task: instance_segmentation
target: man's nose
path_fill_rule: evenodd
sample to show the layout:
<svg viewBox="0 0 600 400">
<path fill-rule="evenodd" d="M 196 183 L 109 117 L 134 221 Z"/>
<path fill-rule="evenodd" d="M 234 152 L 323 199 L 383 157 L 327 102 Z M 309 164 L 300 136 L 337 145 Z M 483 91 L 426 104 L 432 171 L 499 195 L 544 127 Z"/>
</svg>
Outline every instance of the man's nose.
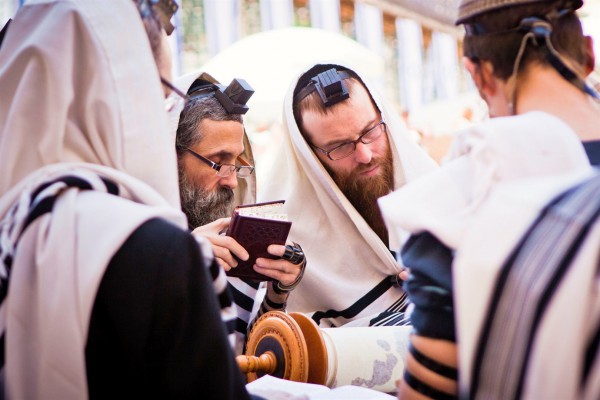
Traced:
<svg viewBox="0 0 600 400">
<path fill-rule="evenodd" d="M 354 155 L 355 161 L 359 163 L 367 164 L 371 161 L 372 157 L 372 151 L 370 148 L 370 146 L 359 141 L 356 145 L 356 147 Z"/>
<path fill-rule="evenodd" d="M 222 177 L 219 182 L 221 186 L 226 187 L 232 190 L 236 189 L 238 185 L 237 175 L 234 171 L 233 173 L 226 177 Z"/>
</svg>

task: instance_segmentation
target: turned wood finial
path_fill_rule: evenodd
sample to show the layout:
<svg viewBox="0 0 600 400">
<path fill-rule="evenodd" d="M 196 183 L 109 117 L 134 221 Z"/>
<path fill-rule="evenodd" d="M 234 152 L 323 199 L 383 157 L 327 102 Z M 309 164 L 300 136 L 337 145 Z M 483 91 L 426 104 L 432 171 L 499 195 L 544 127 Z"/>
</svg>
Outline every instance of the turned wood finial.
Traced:
<svg viewBox="0 0 600 400">
<path fill-rule="evenodd" d="M 265 374 L 293 381 L 325 384 L 327 372 L 328 359 L 326 346 L 317 326 L 310 318 L 298 313 L 287 314 L 280 311 L 271 311 L 264 314 L 256 321 L 252 330 L 249 335 L 245 355 L 238 356 L 236 360 L 240 368 L 247 376 L 247 381 L 250 382 Z"/>
<path fill-rule="evenodd" d="M 253 373 L 270 374 L 274 372 L 276 368 L 277 364 L 276 358 L 272 351 L 268 351 L 258 356 L 241 355 L 235 358 L 239 367 L 243 373 Z"/>
</svg>

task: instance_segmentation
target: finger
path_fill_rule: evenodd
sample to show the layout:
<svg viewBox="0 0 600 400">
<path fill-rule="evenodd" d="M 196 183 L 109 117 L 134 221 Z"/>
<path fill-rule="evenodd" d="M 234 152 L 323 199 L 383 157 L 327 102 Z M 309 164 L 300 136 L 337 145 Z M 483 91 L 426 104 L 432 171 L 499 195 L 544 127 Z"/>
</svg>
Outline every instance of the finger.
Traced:
<svg viewBox="0 0 600 400">
<path fill-rule="evenodd" d="M 274 260 L 263 258 L 258 258 L 254 267 L 256 271 L 279 281 L 286 286 L 296 281 L 301 272 L 300 266 L 284 260 Z"/>
<path fill-rule="evenodd" d="M 410 272 L 411 271 L 407 268 L 404 268 L 399 274 L 399 278 L 404 281 L 405 281 L 409 278 Z"/>
<path fill-rule="evenodd" d="M 236 240 L 228 236 L 217 236 L 209 239 L 213 245 L 219 246 L 224 248 L 235 255 L 242 260 L 248 260 L 249 254 Z"/>
<path fill-rule="evenodd" d="M 265 267 L 261 267 L 255 264 L 253 267 L 255 271 L 271 278 L 278 281 L 284 285 L 289 285 L 295 281 L 297 275 L 291 275 L 284 271 L 277 269 Z"/>
<path fill-rule="evenodd" d="M 213 235 L 217 235 L 225 231 L 228 227 L 230 223 L 231 217 L 227 218 L 221 218 L 214 221 L 205 225 L 198 227 L 191 232 L 194 234 Z"/>
<path fill-rule="evenodd" d="M 285 246 L 283 245 L 271 244 L 273 245 L 269 245 L 267 249 L 268 253 L 274 256 L 278 256 L 279 257 L 283 256 L 283 255 L 285 251 Z"/>
<path fill-rule="evenodd" d="M 228 271 L 231 269 L 231 266 L 226 263 L 223 259 L 216 257 L 215 258 L 221 267 L 222 268 L 227 272 Z"/>
<path fill-rule="evenodd" d="M 227 248 L 217 246 L 213 246 L 213 252 L 216 258 L 226 264 L 227 264 L 227 268 L 226 270 L 237 267 L 238 263 L 231 253 Z"/>
</svg>

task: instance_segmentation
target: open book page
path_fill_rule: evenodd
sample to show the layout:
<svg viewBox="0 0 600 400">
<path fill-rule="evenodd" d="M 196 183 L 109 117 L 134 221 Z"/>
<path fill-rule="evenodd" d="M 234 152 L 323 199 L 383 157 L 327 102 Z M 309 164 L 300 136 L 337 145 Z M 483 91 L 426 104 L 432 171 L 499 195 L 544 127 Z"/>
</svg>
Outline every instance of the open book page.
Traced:
<svg viewBox="0 0 600 400">
<path fill-rule="evenodd" d="M 346 400 L 350 399 L 363 400 L 396 400 L 394 396 L 362 387 L 348 385 L 330 389 L 326 386 L 314 384 L 295 382 L 273 377 L 269 375 L 266 375 L 246 385 L 248 392 L 254 395 L 260 396 L 268 400 Z"/>
<path fill-rule="evenodd" d="M 283 202 L 278 202 L 274 203 L 271 203 L 248 206 L 238 207 L 236 212 L 240 215 L 267 219 L 278 220 L 282 220 L 287 221 L 287 215 L 283 209 Z"/>
</svg>

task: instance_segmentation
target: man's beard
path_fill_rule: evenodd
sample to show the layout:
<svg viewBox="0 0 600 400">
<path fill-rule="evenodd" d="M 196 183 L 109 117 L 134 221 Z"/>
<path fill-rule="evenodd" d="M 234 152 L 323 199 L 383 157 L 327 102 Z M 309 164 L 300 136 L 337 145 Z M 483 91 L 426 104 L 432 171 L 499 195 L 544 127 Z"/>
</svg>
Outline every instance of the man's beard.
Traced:
<svg viewBox="0 0 600 400">
<path fill-rule="evenodd" d="M 224 187 L 220 187 L 215 191 L 207 191 L 196 186 L 188 180 L 186 175 L 181 170 L 179 173 L 179 182 L 181 206 L 188 219 L 188 226 L 192 230 L 200 226 L 205 225 L 220 218 L 231 216 L 234 206 L 234 194 L 233 190 Z"/>
<path fill-rule="evenodd" d="M 391 152 L 388 145 L 386 153 L 383 157 L 373 158 L 369 164 L 360 167 L 345 174 L 338 174 L 328 167 L 324 165 L 337 185 L 357 211 L 358 211 L 368 224 L 387 246 L 388 244 L 388 236 L 387 229 L 378 206 L 377 199 L 389 193 L 393 190 L 394 175 L 393 177 L 393 164 Z M 380 165 L 380 174 L 374 177 L 367 177 L 361 176 L 361 172 L 367 171 L 375 167 L 376 165 Z"/>
</svg>

